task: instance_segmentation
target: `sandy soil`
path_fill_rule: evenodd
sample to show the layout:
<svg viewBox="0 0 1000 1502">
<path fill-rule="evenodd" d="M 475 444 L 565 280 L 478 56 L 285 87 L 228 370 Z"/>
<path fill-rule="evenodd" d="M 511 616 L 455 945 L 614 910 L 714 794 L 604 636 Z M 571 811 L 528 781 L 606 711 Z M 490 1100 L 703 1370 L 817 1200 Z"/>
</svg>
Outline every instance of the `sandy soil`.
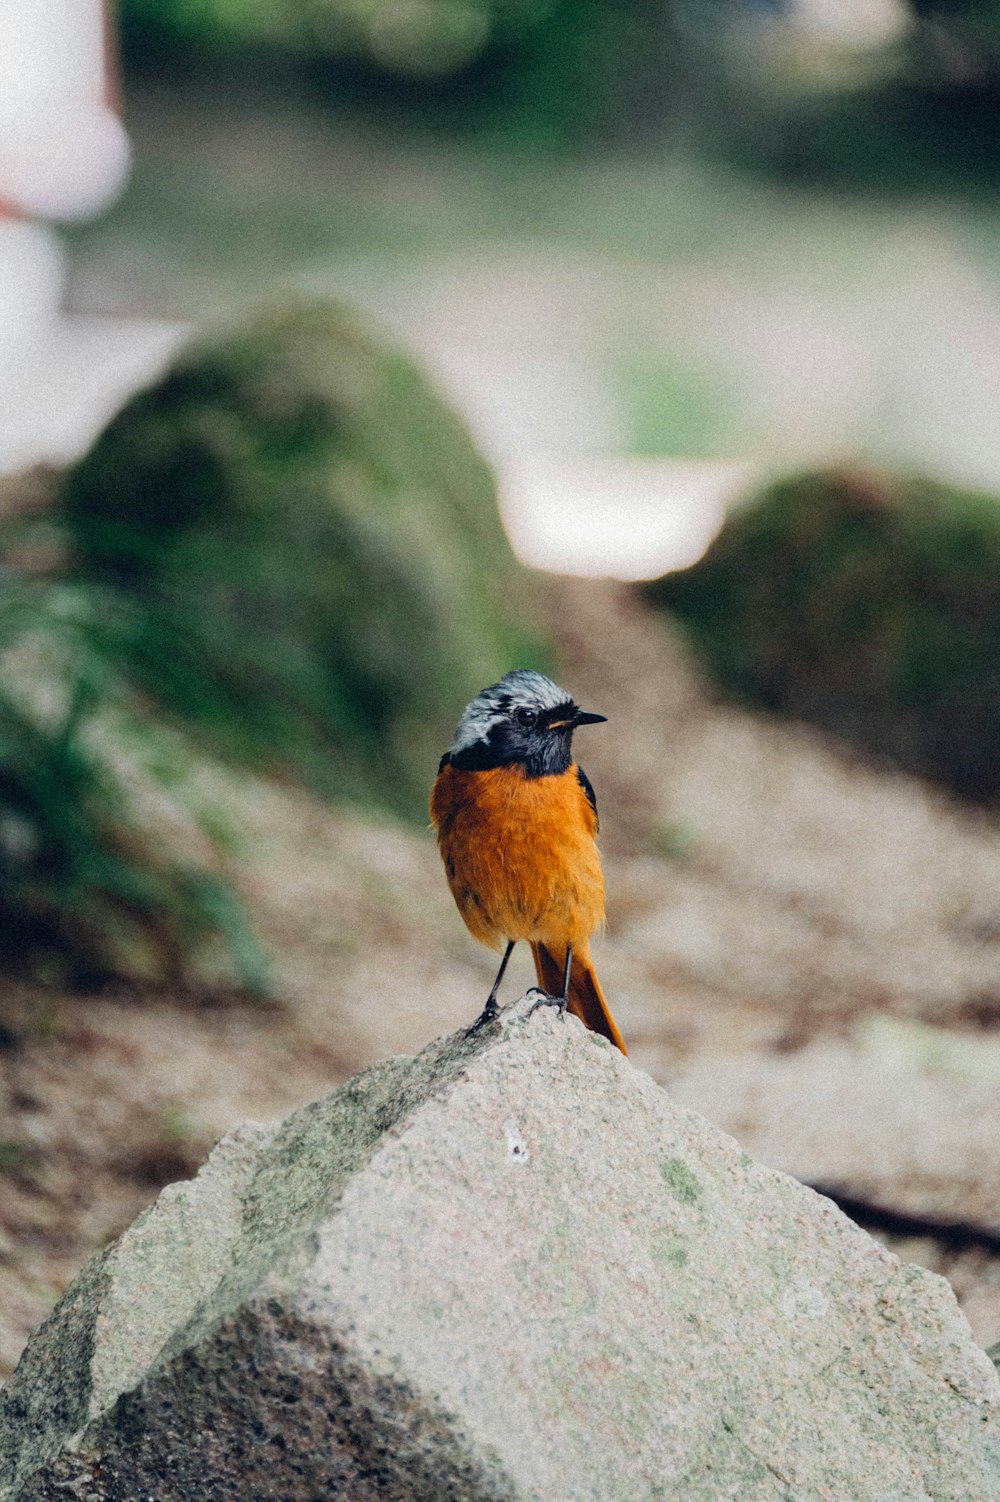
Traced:
<svg viewBox="0 0 1000 1502">
<path fill-rule="evenodd" d="M 1000 1338 L 1000 1259 L 987 1243 L 1000 1234 L 995 1192 L 1000 1170 L 1000 828 L 913 780 L 865 762 L 808 732 L 715 704 L 677 641 L 634 593 L 609 585 L 555 579 L 542 584 L 566 665 L 562 676 L 582 703 L 609 715 L 609 726 L 581 733 L 577 749 L 599 793 L 609 899 L 607 936 L 596 946 L 599 969 L 636 1063 L 776 1166 L 912 1214 L 967 1224 L 987 1237 L 960 1245 L 930 1233 L 898 1242 L 901 1252 L 949 1274 L 983 1345 Z M 165 1182 L 193 1172 L 216 1137 L 243 1119 L 273 1119 L 389 1053 L 408 1052 L 475 1017 L 491 981 L 494 958 L 472 944 L 449 900 L 431 834 L 319 804 L 293 789 L 218 774 L 218 789 L 242 835 L 242 879 L 248 902 L 274 957 L 275 1000 L 265 1007 L 226 997 L 159 994 L 50 995 L 4 984 L 0 1011 L 0 1374 L 11 1371 L 24 1341 L 86 1257 L 126 1225 Z M 511 962 L 510 996 L 530 982 L 527 954 Z"/>
</svg>

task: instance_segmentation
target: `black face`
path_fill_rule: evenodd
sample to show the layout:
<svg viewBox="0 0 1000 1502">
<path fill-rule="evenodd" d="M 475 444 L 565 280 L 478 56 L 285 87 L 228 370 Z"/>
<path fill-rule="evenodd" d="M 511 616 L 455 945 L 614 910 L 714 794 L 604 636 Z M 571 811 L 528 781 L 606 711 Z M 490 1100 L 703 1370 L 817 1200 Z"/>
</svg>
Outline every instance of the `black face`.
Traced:
<svg viewBox="0 0 1000 1502">
<path fill-rule="evenodd" d="M 543 708 L 524 703 L 497 705 L 500 715 L 489 727 L 485 738 L 451 754 L 451 763 L 462 770 L 483 770 L 503 765 L 523 764 L 529 777 L 561 774 L 572 764 L 571 743 L 574 729 L 583 724 L 603 722 L 606 717 L 581 711 L 571 699 L 554 707 Z"/>
</svg>

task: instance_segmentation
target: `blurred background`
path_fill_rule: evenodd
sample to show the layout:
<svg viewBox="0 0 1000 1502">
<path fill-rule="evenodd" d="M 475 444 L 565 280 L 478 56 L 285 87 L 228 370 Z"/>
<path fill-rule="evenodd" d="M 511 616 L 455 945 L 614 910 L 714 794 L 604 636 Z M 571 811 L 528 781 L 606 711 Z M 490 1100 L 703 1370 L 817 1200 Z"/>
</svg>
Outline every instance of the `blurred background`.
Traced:
<svg viewBox="0 0 1000 1502">
<path fill-rule="evenodd" d="M 0 0 L 0 1377 L 81 1263 L 241 1119 L 276 1117 L 387 1054 L 410 1051 L 477 1016 L 494 973 L 455 913 L 427 824 L 426 794 L 459 712 L 472 694 L 513 666 L 542 666 L 609 721 L 577 744 L 600 799 L 609 906 L 597 967 L 636 1063 L 766 1161 L 820 1188 L 900 1253 L 949 1277 L 983 1346 L 1000 1340 L 1000 124 L 1000 9 L 989 0 L 457 0 L 77 0 Z"/>
</svg>

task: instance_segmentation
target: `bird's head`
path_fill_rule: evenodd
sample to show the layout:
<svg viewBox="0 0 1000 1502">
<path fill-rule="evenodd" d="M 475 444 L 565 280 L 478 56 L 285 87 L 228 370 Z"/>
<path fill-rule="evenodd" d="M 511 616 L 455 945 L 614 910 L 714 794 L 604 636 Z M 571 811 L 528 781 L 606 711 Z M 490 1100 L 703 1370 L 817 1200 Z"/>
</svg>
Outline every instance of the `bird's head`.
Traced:
<svg viewBox="0 0 1000 1502">
<path fill-rule="evenodd" d="M 480 770 L 517 763 L 524 764 L 529 777 L 563 772 L 570 766 L 572 733 L 580 725 L 603 722 L 606 716 L 581 710 L 567 693 L 547 677 L 533 670 L 518 669 L 506 674 L 498 683 L 484 689 L 469 703 L 461 716 L 448 755 L 453 765 L 463 770 Z"/>
</svg>

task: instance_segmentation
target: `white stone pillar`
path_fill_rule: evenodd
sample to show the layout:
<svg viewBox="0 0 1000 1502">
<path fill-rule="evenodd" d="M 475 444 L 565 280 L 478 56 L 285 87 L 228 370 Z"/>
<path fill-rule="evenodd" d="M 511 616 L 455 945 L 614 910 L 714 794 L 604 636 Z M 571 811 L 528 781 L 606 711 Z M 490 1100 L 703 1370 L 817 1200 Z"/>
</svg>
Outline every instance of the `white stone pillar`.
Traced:
<svg viewBox="0 0 1000 1502">
<path fill-rule="evenodd" d="M 84 219 L 104 211 L 124 186 L 131 161 L 128 139 L 118 112 L 118 77 L 109 14 L 103 0 L 0 0 L 0 471 L 10 471 L 59 454 L 50 437 L 55 392 L 62 393 L 65 362 L 61 308 L 64 285 L 64 251 L 51 223 Z"/>
</svg>

